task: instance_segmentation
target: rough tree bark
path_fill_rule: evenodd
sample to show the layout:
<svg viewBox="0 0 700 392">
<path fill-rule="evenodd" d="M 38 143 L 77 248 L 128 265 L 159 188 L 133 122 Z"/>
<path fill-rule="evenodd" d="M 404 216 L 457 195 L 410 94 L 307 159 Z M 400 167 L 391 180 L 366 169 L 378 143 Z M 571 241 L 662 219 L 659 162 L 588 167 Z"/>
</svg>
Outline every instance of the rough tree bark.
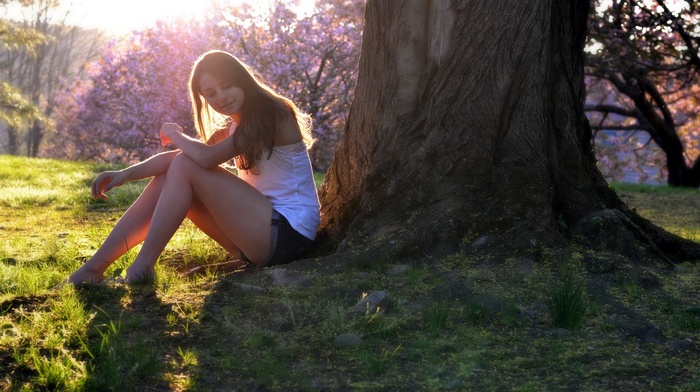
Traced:
<svg viewBox="0 0 700 392">
<path fill-rule="evenodd" d="M 584 0 L 492 0 L 486 1 L 368 0 L 366 11 L 358 82 L 345 133 L 320 191 L 322 204 L 321 243 L 338 252 L 385 252 L 394 256 L 437 255 L 487 245 L 488 251 L 539 250 L 578 236 L 587 244 L 596 226 L 622 227 L 604 234 L 618 233 L 623 243 L 630 234 L 671 258 L 698 258 L 698 247 L 662 231 L 630 212 L 610 188 L 596 167 L 591 140 L 591 131 L 584 114 L 583 48 L 589 4 Z M 602 222 L 606 225 L 585 225 L 589 222 Z"/>
</svg>

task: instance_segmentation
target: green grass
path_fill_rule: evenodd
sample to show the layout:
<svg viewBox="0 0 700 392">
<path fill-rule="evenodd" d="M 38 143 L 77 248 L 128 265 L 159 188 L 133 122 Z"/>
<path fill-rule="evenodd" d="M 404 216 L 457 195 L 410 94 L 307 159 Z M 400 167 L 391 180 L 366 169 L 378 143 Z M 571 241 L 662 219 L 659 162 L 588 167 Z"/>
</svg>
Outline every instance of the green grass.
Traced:
<svg viewBox="0 0 700 392">
<path fill-rule="evenodd" d="M 612 186 L 627 204 L 643 216 L 648 218 L 670 232 L 695 241 L 700 242 L 700 197 L 700 189 L 676 188 L 665 186 L 658 186 L 635 184 L 616 184 Z M 689 213 L 680 213 L 685 211 Z"/>
<path fill-rule="evenodd" d="M 587 301 L 584 283 L 577 281 L 577 276 L 581 275 L 572 270 L 572 265 L 565 265 L 560 281 L 551 286 L 549 306 L 551 316 L 555 326 L 571 330 L 575 330 L 580 328 L 585 319 L 587 308 Z"/>
<path fill-rule="evenodd" d="M 700 389 L 699 361 L 700 325 L 700 265 L 683 263 L 675 272 L 628 266 L 601 275 L 586 272 L 589 259 L 602 256 L 579 249 L 569 249 L 565 257 L 547 256 L 536 262 L 517 256 L 487 264 L 458 253 L 439 260 L 419 260 L 394 272 L 395 262 L 385 256 L 345 264 L 313 259 L 290 265 L 286 272 L 309 278 L 309 284 L 302 287 L 274 285 L 265 270 L 247 269 L 217 277 L 213 272 L 187 278 L 183 272 L 195 266 L 227 261 L 227 255 L 189 224 L 184 225 L 166 249 L 157 267 L 158 280 L 150 285 L 127 287 L 106 285 L 77 290 L 67 287 L 50 289 L 90 256 L 143 186 L 143 182 L 114 190 L 107 201 L 93 200 L 87 191 L 92 178 L 106 166 L 0 156 L 0 389 L 9 391 L 210 390 L 334 391 L 417 390 L 426 391 L 465 390 L 469 391 L 622 390 L 692 391 Z M 700 227 L 697 191 L 652 189 L 614 185 L 627 204 L 651 220 L 697 240 Z M 381 289 L 390 294 L 389 302 L 380 312 L 366 313 L 354 307 L 365 293 Z M 633 336 L 637 330 L 619 325 L 632 322 L 657 326 L 665 337 L 658 343 Z M 363 340 L 357 347 L 336 345 L 335 336 L 352 333 Z M 112 274 L 125 267 L 136 253 L 129 253 L 108 270 Z M 252 286 L 264 287 L 263 293 L 245 289 Z"/>
</svg>

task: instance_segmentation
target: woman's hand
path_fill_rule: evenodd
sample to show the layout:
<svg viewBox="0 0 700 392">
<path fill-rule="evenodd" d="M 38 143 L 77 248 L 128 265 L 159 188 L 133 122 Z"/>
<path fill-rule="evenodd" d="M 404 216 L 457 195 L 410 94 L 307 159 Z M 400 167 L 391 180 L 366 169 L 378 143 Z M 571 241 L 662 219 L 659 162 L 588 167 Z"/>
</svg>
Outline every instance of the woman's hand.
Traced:
<svg viewBox="0 0 700 392">
<path fill-rule="evenodd" d="M 160 130 L 160 137 L 162 146 L 165 146 L 172 142 L 173 137 L 174 133 L 182 133 L 184 129 L 175 123 L 164 123 Z"/>
<path fill-rule="evenodd" d="M 115 187 L 123 185 L 126 181 L 126 175 L 121 171 L 106 171 L 97 176 L 92 183 L 91 188 L 92 196 L 95 198 L 107 199 L 108 197 L 105 193 Z"/>
</svg>

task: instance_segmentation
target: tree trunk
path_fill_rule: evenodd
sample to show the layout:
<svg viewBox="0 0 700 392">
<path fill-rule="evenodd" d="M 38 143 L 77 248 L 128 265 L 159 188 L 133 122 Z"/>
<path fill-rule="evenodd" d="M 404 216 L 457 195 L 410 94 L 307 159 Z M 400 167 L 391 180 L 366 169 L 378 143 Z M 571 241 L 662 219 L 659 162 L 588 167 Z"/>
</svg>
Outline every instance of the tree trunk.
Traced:
<svg viewBox="0 0 700 392">
<path fill-rule="evenodd" d="M 696 188 L 700 187 L 700 157 L 698 157 L 693 165 L 689 166 L 685 160 L 686 152 L 681 142 L 676 142 L 677 136 L 674 130 L 662 129 L 661 132 L 656 131 L 660 135 L 659 138 L 667 138 L 663 142 L 665 147 L 662 148 L 666 156 L 668 175 L 667 182 L 669 186 Z M 660 141 L 656 144 L 661 146 Z"/>
<path fill-rule="evenodd" d="M 633 70 L 618 72 L 608 71 L 606 77 L 615 87 L 621 93 L 628 97 L 635 105 L 634 115 L 643 130 L 647 132 L 654 141 L 662 150 L 666 157 L 666 165 L 668 174 L 667 183 L 671 186 L 697 188 L 700 184 L 700 158 L 697 159 L 694 165 L 689 167 L 685 160 L 686 152 L 676 129 L 675 121 L 665 99 L 652 82 L 646 78 L 635 75 Z"/>
<path fill-rule="evenodd" d="M 26 148 L 26 152 L 27 156 L 34 157 L 38 156 L 39 148 L 44 135 L 44 129 L 41 122 L 35 120 L 32 125 L 29 129 L 27 135 Z"/>
<path fill-rule="evenodd" d="M 345 133 L 321 189 L 322 215 L 320 242 L 339 252 L 376 251 L 399 256 L 436 255 L 488 245 L 489 251 L 533 250 L 555 246 L 578 232 L 579 223 L 605 211 L 621 210 L 627 223 L 644 222 L 629 211 L 610 188 L 596 167 L 591 131 L 584 114 L 583 48 L 589 4 L 584 0 L 491 0 L 487 1 L 369 0 L 366 9 L 358 82 Z"/>
<path fill-rule="evenodd" d="M 19 150 L 20 142 L 18 136 L 18 129 L 12 126 L 8 126 L 6 130 L 7 134 L 7 149 L 6 153 L 10 155 L 17 155 Z"/>
</svg>

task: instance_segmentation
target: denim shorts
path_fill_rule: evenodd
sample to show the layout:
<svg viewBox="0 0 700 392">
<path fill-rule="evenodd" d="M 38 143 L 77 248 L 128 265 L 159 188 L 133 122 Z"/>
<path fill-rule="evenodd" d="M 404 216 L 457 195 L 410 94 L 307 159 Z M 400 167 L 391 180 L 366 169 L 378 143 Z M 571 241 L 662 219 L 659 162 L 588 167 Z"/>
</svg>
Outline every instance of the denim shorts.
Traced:
<svg viewBox="0 0 700 392">
<path fill-rule="evenodd" d="M 313 245 L 313 241 L 301 234 L 292 227 L 286 218 L 277 211 L 273 209 L 272 214 L 271 227 L 270 255 L 267 261 L 263 266 L 268 267 L 276 265 L 288 264 L 297 259 Z M 241 251 L 241 257 L 243 261 L 250 262 L 250 261 Z"/>
</svg>

